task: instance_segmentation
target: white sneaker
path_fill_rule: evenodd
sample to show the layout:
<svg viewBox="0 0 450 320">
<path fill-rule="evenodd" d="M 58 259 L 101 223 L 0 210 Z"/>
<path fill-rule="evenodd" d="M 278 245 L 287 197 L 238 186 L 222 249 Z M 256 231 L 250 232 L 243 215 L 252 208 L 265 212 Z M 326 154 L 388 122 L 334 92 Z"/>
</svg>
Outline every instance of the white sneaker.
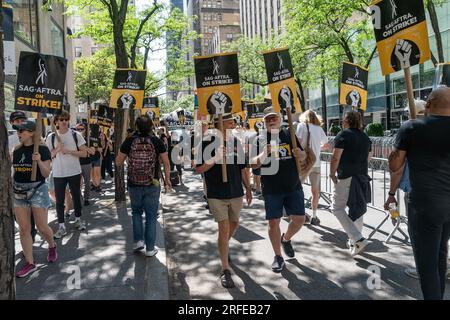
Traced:
<svg viewBox="0 0 450 320">
<path fill-rule="evenodd" d="M 350 239 L 349 238 L 346 244 L 347 248 L 350 249 L 354 246 L 354 245 Z"/>
<path fill-rule="evenodd" d="M 145 253 L 146 257 L 152 257 L 156 255 L 158 251 L 159 250 L 155 249 L 151 251 L 146 251 Z"/>
<path fill-rule="evenodd" d="M 418 273 L 416 268 L 408 268 L 404 270 L 405 274 L 409 276 L 410 277 L 417 279 L 419 279 Z"/>
<path fill-rule="evenodd" d="M 365 248 L 370 242 L 370 241 L 364 238 L 355 243 L 353 247 L 350 248 L 350 252 L 352 256 L 355 256 L 362 252 Z"/>
<path fill-rule="evenodd" d="M 135 243 L 134 243 L 133 247 L 133 251 L 135 252 L 143 250 L 145 246 L 144 241 L 140 240 L 142 241 L 139 241 Z"/>
<path fill-rule="evenodd" d="M 59 239 L 68 234 L 67 233 L 67 232 L 65 228 L 60 227 L 57 232 L 54 233 L 54 237 L 55 239 Z"/>
</svg>

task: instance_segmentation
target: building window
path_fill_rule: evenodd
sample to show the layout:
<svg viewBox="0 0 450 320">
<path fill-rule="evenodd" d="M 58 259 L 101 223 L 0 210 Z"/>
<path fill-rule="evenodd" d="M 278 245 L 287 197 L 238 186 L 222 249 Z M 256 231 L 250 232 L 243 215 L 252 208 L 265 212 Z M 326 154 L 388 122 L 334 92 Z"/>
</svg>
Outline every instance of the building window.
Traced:
<svg viewBox="0 0 450 320">
<path fill-rule="evenodd" d="M 217 15 L 217 21 L 222 21 L 222 15 L 223 14 L 219 13 Z"/>
<path fill-rule="evenodd" d="M 82 47 L 75 47 L 75 57 L 78 58 L 82 56 Z"/>
<path fill-rule="evenodd" d="M 13 4 L 13 19 L 14 31 L 16 35 L 34 48 L 38 48 L 38 40 L 36 8 L 36 1 L 32 0 L 14 0 L 12 6 Z"/>
<path fill-rule="evenodd" d="M 226 38 L 228 42 L 232 42 L 233 40 L 233 34 L 231 33 L 227 33 Z"/>
<path fill-rule="evenodd" d="M 221 8 L 222 6 L 222 2 L 223 1 L 219 0 L 217 2 L 217 8 Z"/>
<path fill-rule="evenodd" d="M 99 49 L 98 47 L 91 47 L 91 55 L 95 55 L 96 53 Z"/>
<path fill-rule="evenodd" d="M 50 28 L 51 34 L 51 41 L 52 53 L 57 56 L 64 57 L 65 57 L 64 50 L 64 35 L 62 30 L 52 19 Z"/>
</svg>

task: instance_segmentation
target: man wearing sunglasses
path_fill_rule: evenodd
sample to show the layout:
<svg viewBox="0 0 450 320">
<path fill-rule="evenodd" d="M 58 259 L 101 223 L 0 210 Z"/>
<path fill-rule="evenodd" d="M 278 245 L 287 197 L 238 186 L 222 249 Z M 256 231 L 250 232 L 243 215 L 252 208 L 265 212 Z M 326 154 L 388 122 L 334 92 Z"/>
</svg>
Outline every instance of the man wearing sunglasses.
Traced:
<svg viewBox="0 0 450 320">
<path fill-rule="evenodd" d="M 56 199 L 56 209 L 58 218 L 59 228 L 57 232 L 53 235 L 57 239 L 61 238 L 67 234 L 65 226 L 64 207 L 66 187 L 68 183 L 73 200 L 75 212 L 75 225 L 78 230 L 85 230 L 85 224 L 81 219 L 82 210 L 81 199 L 81 174 L 82 172 L 79 157 L 87 157 L 87 152 L 86 141 L 80 133 L 69 129 L 70 114 L 66 111 L 64 111 L 55 117 L 55 122 L 58 138 L 54 133 L 49 135 L 47 139 L 47 145 L 51 151 L 52 161 L 52 169 Z"/>
</svg>

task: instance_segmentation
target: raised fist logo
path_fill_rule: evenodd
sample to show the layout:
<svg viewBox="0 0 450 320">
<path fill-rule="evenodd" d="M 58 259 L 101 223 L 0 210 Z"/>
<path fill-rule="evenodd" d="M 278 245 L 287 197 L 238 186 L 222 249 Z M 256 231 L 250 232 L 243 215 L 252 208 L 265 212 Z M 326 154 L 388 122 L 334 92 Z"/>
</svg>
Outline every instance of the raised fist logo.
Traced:
<svg viewBox="0 0 450 320">
<path fill-rule="evenodd" d="M 292 95 L 291 91 L 288 86 L 284 85 L 280 92 L 280 97 L 283 99 L 285 108 L 292 108 Z"/>
<path fill-rule="evenodd" d="M 351 106 L 354 107 L 358 107 L 360 103 L 361 97 L 358 91 L 353 91 L 349 93 L 349 95 L 351 102 Z"/>
<path fill-rule="evenodd" d="M 401 69 L 403 69 L 407 68 L 411 66 L 411 62 L 410 62 L 412 51 L 412 46 L 409 42 L 405 40 L 399 39 L 396 44 L 395 51 L 394 50 L 395 55 L 400 62 Z"/>
<path fill-rule="evenodd" d="M 279 149 L 279 154 L 280 158 L 285 158 L 287 155 L 287 149 L 282 147 Z"/>
<path fill-rule="evenodd" d="M 132 104 L 134 99 L 133 96 L 128 93 L 124 93 L 126 94 L 122 95 L 120 99 L 122 103 L 122 108 L 125 109 L 130 109 L 131 105 Z"/>
<path fill-rule="evenodd" d="M 264 123 L 261 121 L 259 121 L 255 123 L 255 128 L 258 130 L 263 130 L 264 126 Z"/>
<path fill-rule="evenodd" d="M 215 109 L 214 112 L 214 114 L 223 114 L 225 113 L 225 109 L 228 99 L 225 94 L 224 94 L 221 92 L 216 92 L 211 96 L 210 101 L 211 103 Z"/>
</svg>

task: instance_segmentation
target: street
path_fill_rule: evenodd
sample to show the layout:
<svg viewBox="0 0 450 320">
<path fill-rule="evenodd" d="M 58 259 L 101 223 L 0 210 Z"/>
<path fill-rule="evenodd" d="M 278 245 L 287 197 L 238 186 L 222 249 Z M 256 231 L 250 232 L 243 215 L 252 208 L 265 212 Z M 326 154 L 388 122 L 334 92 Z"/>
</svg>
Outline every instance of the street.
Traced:
<svg viewBox="0 0 450 320">
<path fill-rule="evenodd" d="M 67 237 L 57 241 L 59 258 L 55 264 L 43 264 L 48 249 L 39 236 L 34 246 L 38 270 L 28 278 L 17 280 L 17 299 L 227 299 L 300 300 L 309 299 L 327 300 L 344 299 L 420 299 L 421 295 L 418 280 L 408 277 L 404 272 L 405 268 L 414 266 L 411 248 L 397 232 L 388 245 L 383 243 L 393 226 L 389 221 L 373 238 L 373 243 L 367 247 L 367 251 L 353 260 L 345 247 L 346 237 L 335 217 L 327 211 L 321 210 L 318 215 L 322 222 L 320 227 L 307 225 L 292 239 L 296 257 L 286 260 L 286 269 L 280 274 L 273 273 L 270 268 L 273 258 L 273 253 L 267 234 L 267 229 L 262 201 L 255 198 L 251 208 L 245 205 L 241 215 L 241 225 L 230 243 L 231 265 L 236 288 L 228 290 L 222 287 L 219 280 L 220 270 L 217 249 L 217 226 L 209 212 L 204 207 L 199 176 L 190 171 L 184 171 L 184 185 L 175 187 L 175 192 L 162 195 L 163 212 L 157 228 L 159 252 L 155 258 L 147 258 L 142 254 L 132 254 L 132 233 L 130 209 L 115 205 L 113 193 L 111 189 L 96 197 L 89 213 L 83 212 L 88 222 L 88 231 L 80 233 L 69 226 Z M 383 218 L 382 213 L 370 209 L 365 219 L 367 226 L 363 232 L 366 236 Z M 16 233 L 16 264 L 22 259 L 19 237 Z M 304 186 L 305 196 L 309 198 L 309 186 Z M 53 208 L 49 216 L 53 221 L 55 217 Z M 282 220 L 282 231 L 286 228 L 287 222 Z M 450 291 L 446 290 L 446 299 L 450 299 Z M 112 187 L 111 181 L 106 185 Z M 50 225 L 55 226 L 55 220 Z"/>
</svg>

